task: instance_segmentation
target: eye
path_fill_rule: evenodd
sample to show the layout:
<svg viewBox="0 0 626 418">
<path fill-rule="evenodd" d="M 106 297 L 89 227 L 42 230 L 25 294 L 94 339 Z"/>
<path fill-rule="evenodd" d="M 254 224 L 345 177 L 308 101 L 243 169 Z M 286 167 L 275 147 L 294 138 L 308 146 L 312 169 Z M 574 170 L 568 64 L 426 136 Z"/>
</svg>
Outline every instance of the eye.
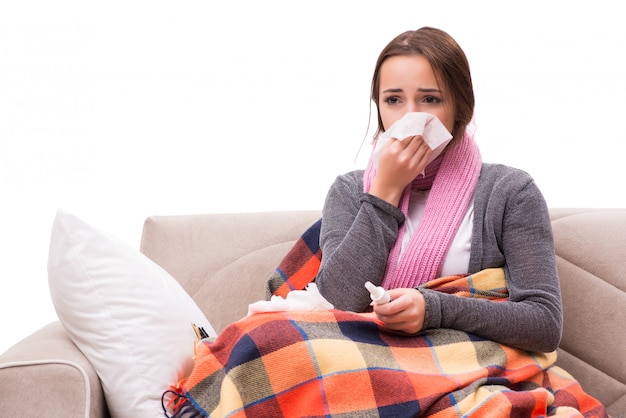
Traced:
<svg viewBox="0 0 626 418">
<path fill-rule="evenodd" d="M 395 105 L 400 103 L 400 98 L 396 96 L 390 96 L 384 99 L 384 103 L 391 105 Z"/>
<path fill-rule="evenodd" d="M 442 100 L 438 97 L 434 96 L 426 96 L 423 100 L 424 103 L 431 104 L 437 104 L 441 103 Z"/>
</svg>

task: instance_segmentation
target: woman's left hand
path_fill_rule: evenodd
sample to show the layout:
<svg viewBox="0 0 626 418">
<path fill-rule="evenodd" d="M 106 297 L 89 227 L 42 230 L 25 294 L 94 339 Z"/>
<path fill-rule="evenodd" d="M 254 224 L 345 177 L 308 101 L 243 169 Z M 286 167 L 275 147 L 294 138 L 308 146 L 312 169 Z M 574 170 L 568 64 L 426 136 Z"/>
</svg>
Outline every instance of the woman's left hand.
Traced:
<svg viewBox="0 0 626 418">
<path fill-rule="evenodd" d="M 425 308 L 425 301 L 421 292 L 413 288 L 397 288 L 388 291 L 392 298 L 391 302 L 381 305 L 373 304 L 373 310 L 377 317 L 384 323 L 386 327 L 393 330 L 400 331 L 410 334 L 414 334 L 422 330 L 424 322 Z"/>
</svg>

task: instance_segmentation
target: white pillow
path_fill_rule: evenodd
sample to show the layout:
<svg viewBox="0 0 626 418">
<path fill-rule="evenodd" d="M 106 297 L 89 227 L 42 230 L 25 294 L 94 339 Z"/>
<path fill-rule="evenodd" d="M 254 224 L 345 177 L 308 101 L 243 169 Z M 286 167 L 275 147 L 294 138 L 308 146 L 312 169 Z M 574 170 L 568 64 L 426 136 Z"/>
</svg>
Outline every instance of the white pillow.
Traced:
<svg viewBox="0 0 626 418">
<path fill-rule="evenodd" d="M 59 210 L 53 223 L 48 264 L 49 285 L 53 303 L 59 318 L 73 341 L 95 368 L 100 378 L 112 417 L 162 417 L 161 397 L 164 391 L 190 373 L 193 363 L 195 333 L 192 327 L 192 323 L 204 328 L 212 337 L 216 334 L 207 319 L 184 289 L 164 270 L 141 253 L 117 239 L 93 228 L 70 213 Z"/>
</svg>

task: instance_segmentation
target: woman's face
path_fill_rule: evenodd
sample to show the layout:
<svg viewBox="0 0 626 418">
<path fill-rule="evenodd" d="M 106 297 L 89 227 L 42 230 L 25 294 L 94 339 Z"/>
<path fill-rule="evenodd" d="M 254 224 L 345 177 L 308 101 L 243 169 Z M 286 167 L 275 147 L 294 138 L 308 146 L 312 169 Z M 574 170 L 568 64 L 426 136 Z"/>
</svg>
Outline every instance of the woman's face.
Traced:
<svg viewBox="0 0 626 418">
<path fill-rule="evenodd" d="M 455 120 L 455 107 L 450 93 L 442 90 L 429 63 L 423 55 L 401 55 L 391 57 L 385 60 L 380 69 L 379 110 L 384 129 L 388 130 L 394 122 L 400 119 L 408 112 L 424 112 L 436 115 L 452 134 Z"/>
</svg>

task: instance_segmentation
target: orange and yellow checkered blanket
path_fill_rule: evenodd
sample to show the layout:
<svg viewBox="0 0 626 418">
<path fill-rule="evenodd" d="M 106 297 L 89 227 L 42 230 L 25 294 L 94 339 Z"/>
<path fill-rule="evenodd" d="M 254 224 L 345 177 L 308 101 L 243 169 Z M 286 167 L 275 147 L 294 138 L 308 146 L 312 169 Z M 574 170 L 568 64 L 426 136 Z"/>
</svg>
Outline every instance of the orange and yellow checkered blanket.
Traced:
<svg viewBox="0 0 626 418">
<path fill-rule="evenodd" d="M 256 314 L 231 324 L 213 341 L 199 344 L 192 373 L 168 393 L 175 417 L 473 417 L 544 416 L 567 417 L 607 417 L 606 412 L 600 403 L 585 392 L 574 378 L 555 365 L 556 353 L 530 353 L 452 329 L 432 329 L 410 336 L 387 330 L 373 315 L 331 310 L 312 312 L 291 311 Z M 438 279 L 427 284 L 429 288 L 466 297 L 483 297 L 498 302 L 507 298 L 503 269 L 490 269 L 468 276 L 452 276 Z M 292 251 L 291 260 L 301 258 L 295 264 L 306 264 L 311 256 L 318 258 L 319 252 L 313 247 L 313 251 Z M 287 269 L 292 272 L 303 271 L 294 265 Z"/>
</svg>

